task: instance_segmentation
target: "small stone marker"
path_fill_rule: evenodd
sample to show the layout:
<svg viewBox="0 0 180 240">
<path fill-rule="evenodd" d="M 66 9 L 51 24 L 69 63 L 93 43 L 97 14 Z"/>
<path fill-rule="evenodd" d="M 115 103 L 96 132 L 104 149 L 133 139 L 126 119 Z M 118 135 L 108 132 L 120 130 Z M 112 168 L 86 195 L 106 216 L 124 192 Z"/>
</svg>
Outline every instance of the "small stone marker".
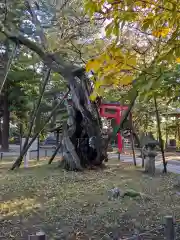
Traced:
<svg viewBox="0 0 180 240">
<path fill-rule="evenodd" d="M 118 188 L 116 187 L 108 191 L 108 198 L 109 200 L 118 199 L 116 198 L 120 197 L 121 193 L 121 190 Z"/>
</svg>

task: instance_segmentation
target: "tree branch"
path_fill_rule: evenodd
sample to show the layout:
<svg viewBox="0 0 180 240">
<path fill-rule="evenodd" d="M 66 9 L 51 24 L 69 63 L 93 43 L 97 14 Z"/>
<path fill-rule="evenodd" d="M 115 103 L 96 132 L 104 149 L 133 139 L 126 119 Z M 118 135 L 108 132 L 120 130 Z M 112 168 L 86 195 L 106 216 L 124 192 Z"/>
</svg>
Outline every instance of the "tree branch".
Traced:
<svg viewBox="0 0 180 240">
<path fill-rule="evenodd" d="M 10 57 L 7 64 L 6 70 L 3 81 L 0 87 L 0 94 L 1 94 L 5 83 L 7 79 L 7 77 L 9 73 L 12 63 L 17 51 L 17 45 L 19 44 L 15 43 L 15 45 Z M 8 49 L 5 50 L 8 51 Z"/>
<path fill-rule="evenodd" d="M 36 27 L 36 31 L 39 36 L 44 49 L 48 48 L 47 47 L 47 43 L 46 38 L 44 34 L 43 29 L 42 29 L 40 21 L 39 21 L 33 8 L 30 1 L 28 0 L 26 0 L 25 3 L 26 7 L 27 5 L 27 10 L 28 10 L 32 18 L 32 21 Z"/>
<path fill-rule="evenodd" d="M 80 74 L 83 70 L 84 73 L 84 69 L 82 68 L 78 68 L 73 65 L 69 65 L 64 62 L 57 53 L 52 53 L 46 52 L 38 45 L 34 42 L 23 36 L 21 33 L 15 34 L 11 32 L 1 23 L 0 24 L 0 32 L 1 32 L 8 38 L 14 42 L 17 43 L 21 44 L 27 47 L 34 52 L 39 55 L 42 60 L 44 63 L 46 65 L 54 71 L 57 72 L 63 76 L 66 80 L 70 80 L 71 77 L 76 74 Z"/>
<path fill-rule="evenodd" d="M 139 2 L 143 2 L 141 3 L 152 5 L 159 9 L 166 11 L 171 12 L 173 13 L 173 9 L 167 8 L 156 4 L 146 0 L 142 0 Z M 111 2 L 112 7 L 114 5 L 116 5 L 124 2 L 121 0 L 117 1 L 119 0 L 115 1 L 112 3 Z M 127 11 L 125 10 L 124 10 L 125 12 Z M 180 11 L 176 11 L 179 12 L 180 12 Z"/>
<path fill-rule="evenodd" d="M 27 146 L 32 130 L 36 119 L 39 112 L 40 106 L 44 95 L 45 89 L 50 77 L 51 72 L 51 68 L 50 70 L 49 68 L 44 79 L 42 89 L 40 93 L 40 96 L 38 100 L 37 106 L 36 106 L 32 115 L 31 118 L 29 129 L 27 136 L 27 138 L 25 140 L 24 144 L 23 149 Z"/>
<path fill-rule="evenodd" d="M 7 18 L 8 11 L 7 8 L 7 0 L 5 0 L 4 3 L 5 7 L 4 8 L 4 18 L 3 22 L 5 25 Z"/>
</svg>

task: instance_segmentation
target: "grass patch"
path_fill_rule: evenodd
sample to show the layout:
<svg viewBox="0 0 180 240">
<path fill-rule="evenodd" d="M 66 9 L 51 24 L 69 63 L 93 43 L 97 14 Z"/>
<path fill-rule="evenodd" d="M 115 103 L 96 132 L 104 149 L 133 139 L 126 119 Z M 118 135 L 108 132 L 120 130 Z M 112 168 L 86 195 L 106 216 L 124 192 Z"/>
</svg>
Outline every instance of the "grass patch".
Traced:
<svg viewBox="0 0 180 240">
<path fill-rule="evenodd" d="M 80 173 L 72 172 L 68 172 L 58 169 L 56 162 L 49 166 L 46 160 L 38 162 L 31 161 L 29 168 L 12 171 L 8 171 L 9 164 L 0 163 L 0 214 L 1 218 L 0 223 L 1 229 L 0 236 L 3 239 L 26 239 L 28 234 L 34 233 L 42 229 L 50 239 L 110 239 L 110 235 L 122 237 L 127 237 L 133 234 L 136 227 L 141 233 L 162 223 L 162 220 L 165 215 L 173 215 L 176 219 L 180 219 L 180 211 L 179 201 L 180 197 L 176 193 L 174 186 L 176 179 L 176 175 L 170 174 L 164 175 L 158 174 L 153 178 L 142 173 L 140 169 L 125 163 L 118 164 L 118 160 L 110 160 L 106 169 L 93 171 L 87 171 Z M 108 200 L 108 190 L 116 186 L 124 191 L 130 189 L 142 193 L 142 196 L 148 196 L 148 198 L 144 197 L 126 197 L 115 200 Z M 163 239 L 162 232 L 152 233 L 148 239 Z"/>
</svg>

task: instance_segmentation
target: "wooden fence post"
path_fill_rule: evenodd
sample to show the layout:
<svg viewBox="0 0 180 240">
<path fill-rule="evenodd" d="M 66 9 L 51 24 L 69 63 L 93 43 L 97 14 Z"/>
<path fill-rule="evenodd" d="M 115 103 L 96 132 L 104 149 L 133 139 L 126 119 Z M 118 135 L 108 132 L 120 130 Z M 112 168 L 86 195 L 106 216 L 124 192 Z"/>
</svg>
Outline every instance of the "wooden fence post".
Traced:
<svg viewBox="0 0 180 240">
<path fill-rule="evenodd" d="M 28 236 L 28 240 L 46 240 L 46 236 L 45 233 L 41 232 L 37 233 L 35 234 L 37 235 L 30 235 Z"/>
<path fill-rule="evenodd" d="M 172 216 L 165 216 L 165 239 L 168 240 L 175 240 L 175 231 L 174 224 L 174 220 Z"/>
</svg>

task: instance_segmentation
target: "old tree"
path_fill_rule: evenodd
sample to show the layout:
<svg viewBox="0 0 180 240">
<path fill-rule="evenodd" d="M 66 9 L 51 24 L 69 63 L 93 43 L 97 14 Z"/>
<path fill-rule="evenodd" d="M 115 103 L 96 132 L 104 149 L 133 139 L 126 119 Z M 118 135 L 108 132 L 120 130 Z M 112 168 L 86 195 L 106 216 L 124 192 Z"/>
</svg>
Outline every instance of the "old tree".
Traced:
<svg viewBox="0 0 180 240">
<path fill-rule="evenodd" d="M 40 95 L 29 125 L 28 135 L 21 153 L 11 169 L 20 166 L 24 155 L 34 140 L 44 129 L 56 111 L 65 99 L 71 98 L 71 104 L 66 104 L 69 117 L 67 124 L 63 124 L 63 138 L 62 145 L 57 146 L 57 150 L 63 146 L 64 157 L 63 166 L 68 169 L 79 170 L 90 165 L 101 165 L 106 158 L 106 151 L 107 143 L 102 142 L 101 129 L 101 123 L 98 112 L 97 97 L 102 95 L 109 89 L 120 88 L 131 83 L 133 87 L 127 92 L 131 103 L 128 110 L 123 119 L 127 116 L 137 97 L 144 101 L 161 96 L 166 100 L 167 89 L 175 84 L 172 75 L 180 75 L 176 65 L 180 62 L 179 41 L 179 26 L 180 12 L 178 1 L 130 1 L 103 0 L 93 1 L 89 0 L 79 1 L 40 1 L 24 1 L 16 0 L 16 11 L 12 3 L 8 2 L 1 6 L 1 18 L 0 30 L 3 36 L 4 42 L 10 42 L 10 53 L 6 66 L 7 70 L 1 80 L 2 87 L 5 85 L 10 67 L 13 61 L 18 55 L 13 51 L 12 46 L 19 51 L 26 47 L 39 57 L 41 71 L 44 77 Z M 29 143 L 29 139 L 40 108 L 46 86 L 52 73 L 58 73 L 64 80 L 68 89 L 66 93 L 54 107 L 52 111 Z M 105 37 L 101 39 L 96 52 L 92 47 L 96 41 L 92 40 L 100 31 L 100 25 L 105 27 Z M 89 80 L 87 73 L 93 71 Z M 91 52 L 87 57 L 86 51 Z M 86 65 L 86 69 L 82 66 Z"/>
<path fill-rule="evenodd" d="M 101 133 L 101 123 L 96 103 L 90 101 L 89 98 L 93 87 L 83 67 L 76 65 L 76 62 L 72 64 L 73 60 L 72 55 L 76 53 L 76 58 L 78 49 L 75 45 L 84 45 L 88 35 L 89 39 L 97 28 L 95 23 L 93 30 L 87 30 L 90 19 L 84 14 L 79 2 L 75 1 L 62 1 L 56 4 L 49 2 L 45 3 L 42 1 L 17 1 L 16 2 L 18 9 L 14 10 L 14 3 L 8 2 L 1 6 L 2 18 L 0 26 L 0 30 L 3 35 L 3 39 L 6 53 L 8 52 L 9 60 L 5 62 L 5 71 L 1 80 L 1 93 L 3 88 L 8 80 L 9 72 L 15 60 L 17 60 L 19 52 L 26 47 L 30 50 L 29 54 L 37 54 L 40 60 L 39 68 L 43 74 L 44 79 L 41 85 L 40 95 L 31 117 L 27 136 L 20 155 L 12 166 L 12 169 L 20 166 L 23 158 L 32 143 L 44 129 L 52 118 L 54 114 L 63 102 L 67 103 L 67 99 L 71 99 L 70 103 L 66 104 L 67 109 L 69 116 L 67 123 L 63 125 L 62 140 L 56 149 L 63 148 L 63 159 L 62 164 L 64 168 L 72 170 L 80 170 L 86 167 L 96 165 L 101 165 L 106 158 L 106 147 L 103 143 Z M 66 83 L 66 91 L 63 97 L 61 93 L 59 99 L 46 120 L 34 134 L 31 140 L 30 139 L 42 101 L 46 86 L 53 72 L 60 74 L 59 79 L 63 78 Z M 82 57 L 78 56 L 79 60 L 79 64 L 82 63 Z M 11 45 L 7 51 L 6 42 Z M 71 49 L 69 57 L 66 50 Z M 53 39 L 58 39 L 54 43 Z"/>
</svg>

